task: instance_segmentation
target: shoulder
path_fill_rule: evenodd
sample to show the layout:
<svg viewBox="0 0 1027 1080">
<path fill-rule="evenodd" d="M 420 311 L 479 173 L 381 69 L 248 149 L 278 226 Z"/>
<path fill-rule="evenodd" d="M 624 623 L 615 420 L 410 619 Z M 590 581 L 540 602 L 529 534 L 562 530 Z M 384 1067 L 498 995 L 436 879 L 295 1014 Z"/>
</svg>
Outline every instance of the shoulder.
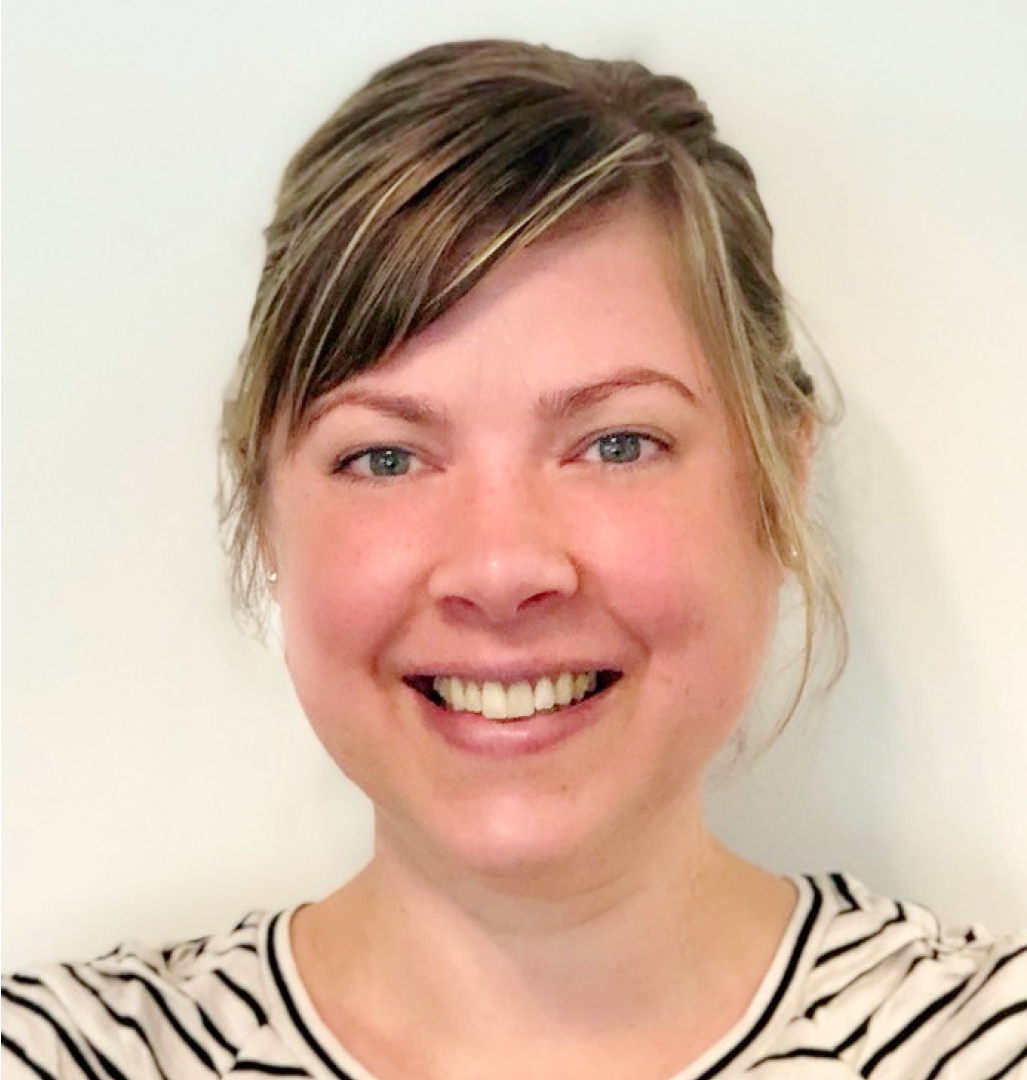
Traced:
<svg viewBox="0 0 1027 1080">
<path fill-rule="evenodd" d="M 266 1024 L 260 947 L 269 918 L 262 913 L 252 913 L 230 930 L 157 949 L 126 944 L 90 962 L 49 965 L 3 977 L 3 1062 L 16 1076 L 120 1076 L 167 1078 L 203 1075 L 221 1076 L 232 1069 L 246 1046 Z"/>
<path fill-rule="evenodd" d="M 930 910 L 919 903 L 896 901 L 875 894 L 850 876 L 835 874 L 810 879 L 821 904 L 820 932 L 811 943 L 811 956 L 792 1033 L 823 1049 L 831 1049 L 866 1075 L 969 1079 L 1027 1074 L 1027 934 L 1000 936 L 976 926 L 947 930 Z"/>
</svg>

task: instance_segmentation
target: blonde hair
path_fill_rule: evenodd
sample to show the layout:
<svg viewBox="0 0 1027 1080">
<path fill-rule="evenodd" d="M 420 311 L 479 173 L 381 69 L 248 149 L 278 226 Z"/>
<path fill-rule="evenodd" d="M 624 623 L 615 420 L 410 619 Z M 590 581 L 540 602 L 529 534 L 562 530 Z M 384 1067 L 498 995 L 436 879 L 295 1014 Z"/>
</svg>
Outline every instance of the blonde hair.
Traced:
<svg viewBox="0 0 1027 1080">
<path fill-rule="evenodd" d="M 288 441 L 295 437 L 316 399 L 373 364 L 447 311 L 502 259 L 559 227 L 625 198 L 642 196 L 664 220 L 681 277 L 687 311 L 751 459 L 762 529 L 769 547 L 794 575 L 805 602 L 805 646 L 801 677 L 789 717 L 810 678 L 814 639 L 822 628 L 833 629 L 836 643 L 833 681 L 845 661 L 844 615 L 827 545 L 805 509 L 803 446 L 827 419 L 796 352 L 782 289 L 773 268 L 771 227 L 746 158 L 718 139 L 711 115 L 687 81 L 653 74 L 639 63 L 590 60 L 518 42 L 480 41 L 432 46 L 383 69 L 331 116 L 300 149 L 286 169 L 267 236 L 267 253 L 235 386 L 225 399 L 222 426 L 222 521 L 233 570 L 233 590 L 239 611 L 259 619 L 263 582 L 260 545 L 272 430 L 283 423 Z"/>
</svg>

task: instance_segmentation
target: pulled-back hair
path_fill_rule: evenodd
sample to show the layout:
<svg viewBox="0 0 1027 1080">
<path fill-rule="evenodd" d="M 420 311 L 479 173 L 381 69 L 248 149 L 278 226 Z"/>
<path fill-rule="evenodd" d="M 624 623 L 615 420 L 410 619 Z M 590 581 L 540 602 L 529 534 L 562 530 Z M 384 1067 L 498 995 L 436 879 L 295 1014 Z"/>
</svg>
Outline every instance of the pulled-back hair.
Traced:
<svg viewBox="0 0 1027 1080">
<path fill-rule="evenodd" d="M 798 696 L 809 679 L 813 641 L 820 626 L 836 631 L 835 673 L 844 662 L 844 618 L 826 544 L 805 510 L 805 451 L 826 417 L 795 349 L 783 293 L 773 267 L 771 227 L 746 158 L 718 139 L 711 114 L 687 81 L 653 74 L 639 63 L 586 60 L 553 49 L 506 41 L 477 41 L 430 47 L 379 71 L 314 133 L 287 166 L 267 235 L 267 253 L 236 381 L 224 404 L 222 430 L 222 521 L 232 562 L 234 595 L 240 611 L 258 618 L 264 592 L 260 543 L 273 431 L 283 425 L 287 443 L 295 437 L 317 399 L 369 367 L 445 313 L 500 261 L 526 245 L 627 198 L 642 199 L 660 216 L 680 277 L 682 302 L 752 465 L 763 540 L 794 575 L 805 599 L 805 651 Z"/>
</svg>

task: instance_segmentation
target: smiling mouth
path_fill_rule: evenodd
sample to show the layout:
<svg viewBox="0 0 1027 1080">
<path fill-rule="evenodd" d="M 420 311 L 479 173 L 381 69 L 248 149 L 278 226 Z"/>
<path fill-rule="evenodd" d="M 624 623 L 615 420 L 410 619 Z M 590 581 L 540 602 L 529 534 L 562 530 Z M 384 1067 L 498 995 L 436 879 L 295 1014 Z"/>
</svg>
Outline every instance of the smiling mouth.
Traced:
<svg viewBox="0 0 1027 1080">
<path fill-rule="evenodd" d="M 543 676 L 534 681 L 520 680 L 509 684 L 496 681 L 477 682 L 447 675 L 410 677 L 405 680 L 412 688 L 437 706 L 449 711 L 479 714 L 488 720 L 511 721 L 527 719 L 539 713 L 555 713 L 574 706 L 604 692 L 621 678 L 621 672 L 607 669 L 563 671 L 554 676 Z"/>
</svg>

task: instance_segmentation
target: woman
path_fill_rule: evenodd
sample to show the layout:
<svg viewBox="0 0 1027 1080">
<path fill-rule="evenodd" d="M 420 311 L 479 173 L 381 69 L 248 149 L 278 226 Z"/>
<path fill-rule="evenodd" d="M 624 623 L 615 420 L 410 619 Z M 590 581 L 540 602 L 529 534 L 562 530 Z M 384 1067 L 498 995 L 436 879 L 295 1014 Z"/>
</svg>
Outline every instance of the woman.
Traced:
<svg viewBox="0 0 1027 1080">
<path fill-rule="evenodd" d="M 804 489 L 823 408 L 795 352 L 772 259 L 770 228 L 745 159 L 717 139 L 709 114 L 688 85 L 633 65 L 592 62 L 525 45 L 487 41 L 429 48 L 379 73 L 302 147 L 285 174 L 238 383 L 225 405 L 226 517 L 240 603 L 253 613 L 268 594 L 280 614 L 287 664 L 306 714 L 331 757 L 375 803 L 376 852 L 365 870 L 327 899 L 285 913 L 251 915 L 230 932 L 156 951 L 122 949 L 94 963 L 13 976 L 5 986 L 5 1064 L 21 1075 L 184 1077 L 236 1073 L 364 1078 L 817 1076 L 1000 1077 L 1027 1070 L 1027 943 L 943 933 L 926 910 L 881 899 L 844 875 L 789 881 L 743 861 L 707 833 L 700 800 L 704 770 L 738 725 L 758 681 L 785 581 L 796 581 L 808 612 L 799 693 L 809 678 L 814 631 L 832 626 L 842 654 L 839 606 L 821 541 L 804 508 Z"/>
</svg>

